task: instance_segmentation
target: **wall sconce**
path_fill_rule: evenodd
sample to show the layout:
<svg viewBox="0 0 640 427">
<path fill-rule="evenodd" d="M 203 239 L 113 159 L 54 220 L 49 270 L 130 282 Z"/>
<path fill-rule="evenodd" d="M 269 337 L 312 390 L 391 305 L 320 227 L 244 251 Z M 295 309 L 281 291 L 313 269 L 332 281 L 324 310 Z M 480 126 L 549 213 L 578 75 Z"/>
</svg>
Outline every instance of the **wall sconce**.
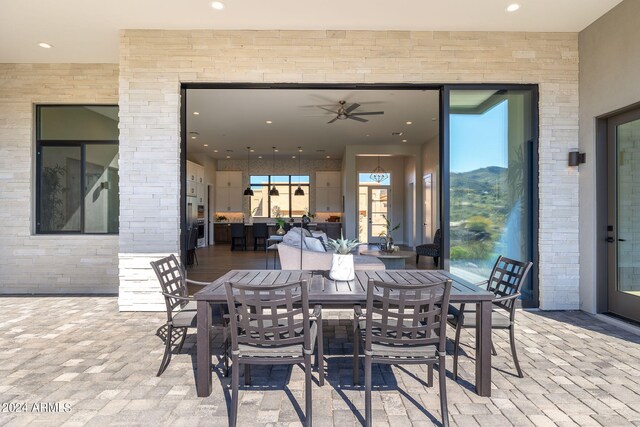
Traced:
<svg viewBox="0 0 640 427">
<path fill-rule="evenodd" d="M 573 150 L 569 152 L 568 159 L 568 166 L 580 166 L 578 165 L 586 162 L 586 153 L 581 153 L 577 150 Z"/>
</svg>

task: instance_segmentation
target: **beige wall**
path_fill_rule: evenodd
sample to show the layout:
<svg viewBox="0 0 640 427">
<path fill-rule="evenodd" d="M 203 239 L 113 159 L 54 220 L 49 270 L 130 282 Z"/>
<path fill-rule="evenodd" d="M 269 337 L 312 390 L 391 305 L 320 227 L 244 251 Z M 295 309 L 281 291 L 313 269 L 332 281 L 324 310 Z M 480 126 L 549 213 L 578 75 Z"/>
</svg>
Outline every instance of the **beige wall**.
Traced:
<svg viewBox="0 0 640 427">
<path fill-rule="evenodd" d="M 179 142 L 180 82 L 273 82 L 315 83 L 334 82 L 363 83 L 537 83 L 540 90 L 540 295 L 542 308 L 569 309 L 578 308 L 578 174 L 566 168 L 566 152 L 578 142 L 578 61 L 577 34 L 566 33 L 345 31 L 176 31 L 128 30 L 122 32 L 120 47 L 121 189 L 135 188 L 147 196 L 143 204 L 129 193 L 121 196 L 120 267 L 120 309 L 162 309 L 162 303 L 148 261 L 153 256 L 178 251 L 179 215 Z M 353 177 L 344 174 L 345 185 L 353 184 Z M 553 210 L 558 205 L 566 207 L 561 215 Z M 348 206 L 346 214 L 355 214 L 354 206 Z M 344 165 L 354 167 L 354 162 L 345 158 Z"/>
<path fill-rule="evenodd" d="M 118 293 L 118 236 L 82 235 L 34 235 L 35 225 L 34 199 L 35 159 L 34 105 L 39 104 L 56 103 L 67 104 L 116 104 L 118 100 L 118 66 L 113 64 L 0 64 L 0 225 L 0 293 Z"/>
<path fill-rule="evenodd" d="M 580 149 L 587 154 L 586 164 L 579 166 L 580 194 L 580 308 L 590 312 L 596 312 L 596 266 L 602 266 L 602 260 L 596 258 L 596 248 L 599 242 L 596 241 L 596 192 L 597 182 L 606 177 L 596 177 L 595 171 L 596 133 L 596 118 L 631 105 L 640 102 L 640 85 L 638 81 L 640 66 L 640 26 L 638 22 L 640 15 L 640 0 L 625 0 L 579 34 L 580 66 Z"/>
</svg>

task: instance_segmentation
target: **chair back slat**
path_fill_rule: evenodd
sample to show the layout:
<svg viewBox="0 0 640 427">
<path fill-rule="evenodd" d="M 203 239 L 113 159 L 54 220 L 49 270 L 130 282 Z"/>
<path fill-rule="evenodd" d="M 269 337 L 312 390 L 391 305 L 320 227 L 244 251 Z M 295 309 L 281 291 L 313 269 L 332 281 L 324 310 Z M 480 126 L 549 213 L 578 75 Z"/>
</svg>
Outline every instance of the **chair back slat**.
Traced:
<svg viewBox="0 0 640 427">
<path fill-rule="evenodd" d="M 505 257 L 499 256 L 492 270 L 487 286 L 487 290 L 494 293 L 497 298 L 514 295 L 520 292 L 522 286 L 533 263 L 531 262 L 522 262 Z M 516 306 L 516 298 L 504 301 L 494 302 L 495 305 L 512 313 Z"/>
<path fill-rule="evenodd" d="M 400 347 L 420 345 L 436 345 L 439 351 L 444 352 L 446 343 L 446 312 L 449 302 L 451 287 L 451 280 L 430 284 L 405 284 L 387 283 L 369 280 L 367 293 L 365 345 L 365 351 L 371 351 L 373 344 L 379 344 L 391 347 Z"/>
<path fill-rule="evenodd" d="M 161 288 L 164 293 L 178 297 L 188 297 L 188 291 L 186 283 L 186 275 L 183 267 L 176 258 L 174 254 L 150 263 L 159 281 Z M 187 303 L 187 301 L 169 296 L 164 295 L 169 320 L 171 320 L 171 313 L 184 307 Z"/>
<path fill-rule="evenodd" d="M 232 351 L 238 351 L 239 345 L 244 344 L 260 347 L 276 348 L 286 346 L 302 344 L 305 349 L 310 349 L 309 327 L 310 329 L 308 294 L 308 283 L 303 281 L 274 285 L 250 285 L 226 282 L 225 286 L 231 322 L 231 337 Z"/>
</svg>

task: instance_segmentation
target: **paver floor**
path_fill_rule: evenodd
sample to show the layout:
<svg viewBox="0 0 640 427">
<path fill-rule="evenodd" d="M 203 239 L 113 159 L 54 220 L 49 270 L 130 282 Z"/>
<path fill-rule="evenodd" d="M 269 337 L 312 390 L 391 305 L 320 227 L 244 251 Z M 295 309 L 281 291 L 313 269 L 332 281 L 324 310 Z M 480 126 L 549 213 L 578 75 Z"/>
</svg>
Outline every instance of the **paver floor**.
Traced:
<svg viewBox="0 0 640 427">
<path fill-rule="evenodd" d="M 214 356 L 213 394 L 207 398 L 197 398 L 195 387 L 195 335 L 190 335 L 181 353 L 175 355 L 166 372 L 159 378 L 155 377 L 163 352 L 163 343 L 155 333 L 165 320 L 165 313 L 119 313 L 116 297 L 34 297 L 30 298 L 2 298 L 0 316 L 0 425 L 121 425 L 224 426 L 228 424 L 229 379 L 221 377 L 219 358 Z M 480 397 L 473 390 L 474 355 L 472 333 L 463 331 L 464 353 L 460 360 L 460 379 L 454 383 L 449 373 L 447 392 L 452 424 L 464 426 L 485 425 L 571 425 L 640 426 L 640 337 L 600 321 L 582 312 L 518 312 L 517 346 L 526 378 L 516 378 L 506 334 L 495 330 L 494 339 L 499 355 L 494 357 L 492 398 Z M 352 385 L 350 312 L 327 312 L 324 324 L 328 380 L 324 387 L 313 386 L 314 425 L 344 427 L 363 423 L 364 391 Z M 426 368 L 406 365 L 399 367 L 375 366 L 373 374 L 374 386 L 373 403 L 374 425 L 431 425 L 440 419 L 437 371 L 433 389 L 426 387 Z M 252 386 L 242 389 L 240 396 L 239 424 L 249 426 L 279 426 L 300 425 L 303 418 L 303 370 L 299 367 L 258 367 L 253 369 Z M 215 355 L 221 352 L 221 338 L 216 334 L 213 341 Z M 450 373 L 452 360 L 448 358 L 447 367 Z"/>
</svg>

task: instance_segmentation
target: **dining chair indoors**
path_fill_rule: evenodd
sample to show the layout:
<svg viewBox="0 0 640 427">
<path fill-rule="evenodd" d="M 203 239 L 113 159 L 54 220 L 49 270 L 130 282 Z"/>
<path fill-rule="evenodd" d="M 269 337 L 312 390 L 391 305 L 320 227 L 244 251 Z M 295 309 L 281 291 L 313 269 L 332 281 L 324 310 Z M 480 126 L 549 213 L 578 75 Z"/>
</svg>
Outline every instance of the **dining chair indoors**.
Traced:
<svg viewBox="0 0 640 427">
<path fill-rule="evenodd" d="M 443 426 L 448 426 L 448 410 L 446 394 L 446 370 L 445 366 L 446 346 L 446 310 L 448 306 L 452 280 L 431 284 L 407 284 L 387 283 L 369 280 L 367 290 L 366 312 L 363 313 L 360 306 L 355 306 L 354 327 L 354 385 L 359 383 L 359 347 L 361 343 L 364 349 L 365 403 L 365 426 L 372 426 L 372 364 L 428 364 L 427 384 L 430 388 L 433 384 L 433 365 L 438 363 L 441 412 Z"/>
<path fill-rule="evenodd" d="M 488 281 L 480 285 L 496 295 L 493 300 L 492 319 L 492 329 L 504 329 L 509 330 L 511 351 L 518 376 L 522 379 L 523 375 L 517 356 L 515 341 L 515 325 L 516 303 L 521 294 L 521 288 L 533 264 L 532 262 L 522 262 L 500 256 L 495 263 Z M 475 328 L 477 320 L 476 313 L 476 305 L 466 306 L 462 304 L 450 304 L 449 309 L 449 324 L 455 328 L 453 377 L 457 381 L 458 373 L 458 359 L 460 347 L 460 336 L 462 328 Z M 497 354 L 492 342 L 492 354 Z"/>
<path fill-rule="evenodd" d="M 305 426 L 312 426 L 312 372 L 311 356 L 317 348 L 317 358 L 319 374 L 319 384 L 323 386 L 324 378 L 322 344 L 322 322 L 320 306 L 316 306 L 313 313 L 309 312 L 308 284 L 305 280 L 283 284 L 259 285 L 248 285 L 226 282 L 225 287 L 230 315 L 232 398 L 230 413 L 230 425 L 235 427 L 237 420 L 239 393 L 239 374 L 241 366 L 260 365 L 303 364 L 305 372 Z"/>
<path fill-rule="evenodd" d="M 165 349 L 163 357 L 157 376 L 161 375 L 167 368 L 171 360 L 171 348 L 174 341 L 174 332 L 178 331 L 182 332 L 177 349 L 178 354 L 182 349 L 188 330 L 197 328 L 197 304 L 193 297 L 188 296 L 187 284 L 192 284 L 205 286 L 210 283 L 194 281 L 186 278 L 185 270 L 174 254 L 150 263 L 159 281 L 166 305 L 167 323 L 166 321 L 167 332 L 165 340 Z M 225 376 L 228 369 L 228 327 L 224 318 L 220 315 L 219 319 L 214 317 L 214 327 L 222 328 L 225 350 Z"/>
</svg>

